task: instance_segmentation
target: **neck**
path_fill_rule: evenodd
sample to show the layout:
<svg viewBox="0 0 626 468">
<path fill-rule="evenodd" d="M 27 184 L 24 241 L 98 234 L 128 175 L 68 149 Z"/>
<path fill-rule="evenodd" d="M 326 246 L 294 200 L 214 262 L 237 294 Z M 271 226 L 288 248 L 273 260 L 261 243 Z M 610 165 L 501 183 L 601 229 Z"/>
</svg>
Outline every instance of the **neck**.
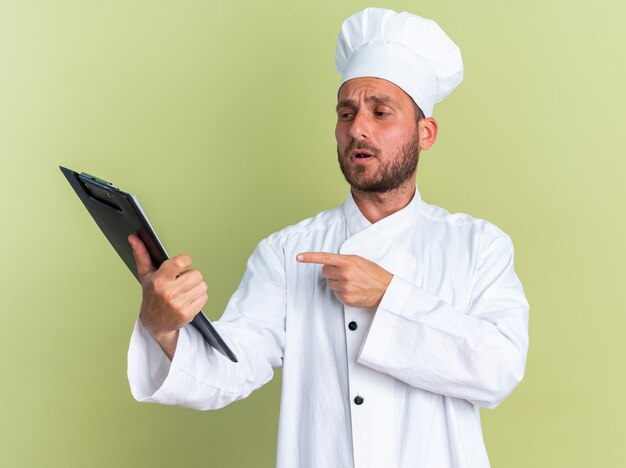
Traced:
<svg viewBox="0 0 626 468">
<path fill-rule="evenodd" d="M 375 223 L 388 216 L 406 207 L 411 201 L 416 192 L 415 179 L 413 178 L 410 182 L 392 191 L 381 193 L 364 192 L 353 188 L 351 190 L 354 201 L 360 211 L 369 222 Z"/>
</svg>

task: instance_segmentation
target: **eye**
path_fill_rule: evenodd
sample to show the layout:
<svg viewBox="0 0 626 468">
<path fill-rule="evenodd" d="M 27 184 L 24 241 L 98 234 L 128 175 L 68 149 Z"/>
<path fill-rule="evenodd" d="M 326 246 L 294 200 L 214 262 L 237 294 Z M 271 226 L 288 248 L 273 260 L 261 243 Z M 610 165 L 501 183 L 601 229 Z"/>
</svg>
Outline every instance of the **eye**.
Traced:
<svg viewBox="0 0 626 468">
<path fill-rule="evenodd" d="M 385 117 L 390 115 L 389 109 L 385 107 L 381 108 L 376 108 L 373 113 L 377 117 Z"/>
<path fill-rule="evenodd" d="M 338 111 L 338 117 L 340 121 L 348 121 L 353 119 L 354 117 L 354 111 L 350 110 L 343 109 Z"/>
</svg>

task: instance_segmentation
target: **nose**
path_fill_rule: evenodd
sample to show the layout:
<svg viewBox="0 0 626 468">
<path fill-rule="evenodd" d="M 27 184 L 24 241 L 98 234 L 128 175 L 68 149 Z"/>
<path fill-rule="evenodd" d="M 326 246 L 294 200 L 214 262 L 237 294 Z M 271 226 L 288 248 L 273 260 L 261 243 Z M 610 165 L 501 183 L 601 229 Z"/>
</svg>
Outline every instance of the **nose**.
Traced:
<svg viewBox="0 0 626 468">
<path fill-rule="evenodd" d="M 355 140 L 365 140 L 369 139 L 370 135 L 370 122 L 366 114 L 362 112 L 357 112 L 350 126 L 349 132 L 351 137 Z"/>
</svg>

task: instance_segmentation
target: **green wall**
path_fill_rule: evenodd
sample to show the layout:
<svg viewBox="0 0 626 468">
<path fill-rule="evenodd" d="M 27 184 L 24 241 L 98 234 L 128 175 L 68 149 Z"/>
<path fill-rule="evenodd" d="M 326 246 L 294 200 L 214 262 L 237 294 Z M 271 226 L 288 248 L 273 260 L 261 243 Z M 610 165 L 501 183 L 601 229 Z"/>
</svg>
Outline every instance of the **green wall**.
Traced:
<svg viewBox="0 0 626 468">
<path fill-rule="evenodd" d="M 262 236 L 342 202 L 348 191 L 335 162 L 333 109 L 338 78 L 334 69 L 334 41 L 342 19 L 370 4 L 359 1 L 212 1 L 0 0 L 0 180 L 1 184 L 0 283 L 2 301 L 0 467 L 270 467 L 274 465 L 280 376 L 248 399 L 210 414 L 134 402 L 125 377 L 127 344 L 140 302 L 140 289 L 112 251 L 58 170 L 60 164 L 104 177 L 137 194 L 171 253 L 188 252 L 210 283 L 209 315 L 216 319 L 241 278 L 247 257 Z M 551 2 L 528 0 L 515 3 L 478 0 L 450 2 L 391 1 L 378 4 L 435 18 L 462 48 L 467 80 L 434 113 L 440 124 L 440 141 L 421 159 L 418 180 L 423 197 L 429 202 L 491 220 L 512 236 L 516 247 L 516 265 L 531 304 L 531 344 L 525 381 L 497 410 L 483 412 L 485 438 L 494 467 L 624 467 L 626 312 L 622 301 L 626 283 L 624 148 L 625 8 L 618 0 Z"/>
</svg>

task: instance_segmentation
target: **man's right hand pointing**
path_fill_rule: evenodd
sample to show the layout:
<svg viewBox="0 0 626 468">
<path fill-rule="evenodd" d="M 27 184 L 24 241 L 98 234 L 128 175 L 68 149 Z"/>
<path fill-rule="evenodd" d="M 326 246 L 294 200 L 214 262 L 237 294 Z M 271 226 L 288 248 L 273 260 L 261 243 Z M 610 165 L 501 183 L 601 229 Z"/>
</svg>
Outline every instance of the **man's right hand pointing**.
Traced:
<svg viewBox="0 0 626 468">
<path fill-rule="evenodd" d="M 128 239 L 132 248 L 143 292 L 140 317 L 144 326 L 159 344 L 170 360 L 173 358 L 178 338 L 179 329 L 187 325 L 204 306 L 208 300 L 207 291 L 207 286 L 198 270 L 188 268 L 191 264 L 191 258 L 184 254 L 172 258 L 166 261 L 156 270 L 153 265 L 148 252 L 142 241 L 136 235 L 131 235 Z"/>
</svg>

